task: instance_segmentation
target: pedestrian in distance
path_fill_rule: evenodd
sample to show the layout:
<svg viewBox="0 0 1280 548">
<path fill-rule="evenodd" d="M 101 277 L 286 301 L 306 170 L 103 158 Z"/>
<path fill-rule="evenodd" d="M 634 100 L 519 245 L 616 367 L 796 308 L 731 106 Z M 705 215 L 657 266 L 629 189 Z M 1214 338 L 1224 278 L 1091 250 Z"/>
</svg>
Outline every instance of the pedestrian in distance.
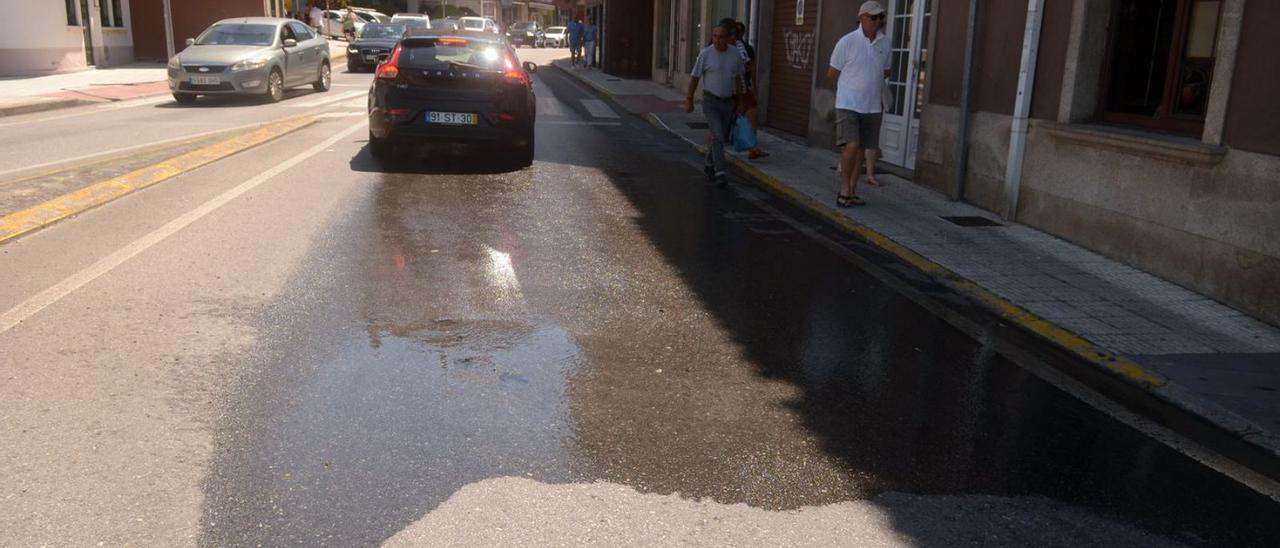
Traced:
<svg viewBox="0 0 1280 548">
<path fill-rule="evenodd" d="M 576 68 L 581 61 L 582 33 L 582 23 L 581 19 L 576 19 L 571 21 L 567 27 L 566 32 L 568 36 L 569 45 L 571 56 L 571 65 Z"/>
<path fill-rule="evenodd" d="M 685 112 L 692 112 L 694 107 L 694 96 L 701 82 L 703 89 L 702 111 L 709 127 L 709 141 L 704 170 L 709 180 L 721 187 L 727 186 L 727 174 L 725 148 L 736 113 L 735 97 L 745 91 L 744 81 L 745 65 L 739 52 L 729 44 L 734 30 L 731 26 L 719 25 L 712 30 L 712 45 L 701 50 L 693 67 L 684 105 Z"/>
<path fill-rule="evenodd" d="M 589 69 L 597 66 L 595 59 L 595 52 L 597 36 L 597 29 L 589 17 L 584 24 L 582 30 L 584 49 L 584 64 Z"/>
<path fill-rule="evenodd" d="M 354 41 L 356 30 L 356 23 L 357 17 L 354 11 L 348 9 L 343 20 L 343 30 L 346 41 L 350 42 Z"/>
<path fill-rule="evenodd" d="M 323 12 L 318 6 L 312 5 L 309 11 L 310 25 L 319 35 L 323 36 L 324 34 L 322 28 L 323 22 Z"/>
<path fill-rule="evenodd" d="M 840 169 L 841 183 L 836 202 L 842 208 L 866 204 L 865 200 L 856 194 L 857 183 L 862 171 L 865 150 L 878 148 L 882 114 L 882 96 L 883 80 L 888 77 L 890 64 L 890 44 L 883 32 L 885 10 L 877 1 L 870 0 L 863 3 L 859 10 L 859 27 L 839 40 L 832 53 L 827 74 L 830 79 L 836 81 L 836 143 L 841 152 Z"/>
</svg>

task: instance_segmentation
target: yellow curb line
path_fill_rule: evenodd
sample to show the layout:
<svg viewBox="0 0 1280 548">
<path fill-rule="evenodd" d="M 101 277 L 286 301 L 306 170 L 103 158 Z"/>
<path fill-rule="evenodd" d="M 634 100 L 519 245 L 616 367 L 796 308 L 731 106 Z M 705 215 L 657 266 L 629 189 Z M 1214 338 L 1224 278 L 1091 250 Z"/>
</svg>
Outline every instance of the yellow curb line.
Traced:
<svg viewBox="0 0 1280 548">
<path fill-rule="evenodd" d="M 811 197 L 784 184 L 776 178 L 739 158 L 730 156 L 730 162 L 767 190 L 812 213 L 832 222 L 841 228 L 858 236 L 872 245 L 889 253 L 918 270 L 942 282 L 953 289 L 994 310 L 1004 318 L 1059 346 L 1085 360 L 1148 388 L 1159 388 L 1169 384 L 1169 380 L 1131 360 L 1115 355 L 1083 338 L 1040 317 L 909 249 L 886 236 L 819 203 Z M 672 131 L 659 117 L 650 113 L 644 117 L 656 128 Z M 696 150 L 705 151 L 698 143 L 690 142 Z"/>
<path fill-rule="evenodd" d="M 29 208 L 0 218 L 0 244 L 70 216 L 78 214 L 126 195 L 267 142 L 302 128 L 316 121 L 315 116 L 303 116 L 277 122 L 239 136 L 134 171 L 124 175 L 105 180 L 66 194 Z"/>
</svg>

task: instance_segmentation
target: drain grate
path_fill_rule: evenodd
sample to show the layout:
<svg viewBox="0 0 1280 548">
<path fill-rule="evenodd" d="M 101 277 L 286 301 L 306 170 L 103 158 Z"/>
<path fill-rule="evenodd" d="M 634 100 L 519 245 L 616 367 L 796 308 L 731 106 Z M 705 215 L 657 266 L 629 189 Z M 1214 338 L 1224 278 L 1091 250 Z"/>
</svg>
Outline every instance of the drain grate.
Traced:
<svg viewBox="0 0 1280 548">
<path fill-rule="evenodd" d="M 988 218 L 977 216 L 940 216 L 940 218 L 962 227 L 998 227 L 1003 225 Z"/>
<path fill-rule="evenodd" d="M 709 127 L 708 123 L 704 122 L 687 122 L 686 124 L 689 128 L 694 129 L 708 129 Z"/>
</svg>

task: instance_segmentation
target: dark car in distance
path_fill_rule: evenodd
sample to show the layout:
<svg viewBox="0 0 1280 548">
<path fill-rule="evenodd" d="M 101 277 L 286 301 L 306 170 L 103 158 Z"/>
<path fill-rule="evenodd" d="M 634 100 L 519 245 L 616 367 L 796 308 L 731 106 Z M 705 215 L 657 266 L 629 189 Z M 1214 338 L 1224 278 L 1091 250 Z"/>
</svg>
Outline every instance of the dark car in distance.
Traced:
<svg viewBox="0 0 1280 548">
<path fill-rule="evenodd" d="M 514 46 L 522 46 L 543 47 L 544 43 L 544 32 L 537 22 L 530 21 L 514 23 L 506 34 L 510 43 Z"/>
<path fill-rule="evenodd" d="M 355 40 L 348 45 L 348 72 L 355 72 L 372 71 L 380 62 L 388 57 L 406 30 L 405 24 L 368 23 L 363 27 Z"/>
<path fill-rule="evenodd" d="M 499 160 L 522 167 L 533 163 L 536 105 L 530 73 L 536 72 L 536 64 L 519 62 L 514 49 L 501 35 L 485 32 L 414 29 L 407 32 L 385 62 L 379 66 L 369 96 L 369 150 L 375 158 L 387 158 L 397 150 L 430 143 L 461 143 L 487 146 L 495 149 Z"/>
</svg>

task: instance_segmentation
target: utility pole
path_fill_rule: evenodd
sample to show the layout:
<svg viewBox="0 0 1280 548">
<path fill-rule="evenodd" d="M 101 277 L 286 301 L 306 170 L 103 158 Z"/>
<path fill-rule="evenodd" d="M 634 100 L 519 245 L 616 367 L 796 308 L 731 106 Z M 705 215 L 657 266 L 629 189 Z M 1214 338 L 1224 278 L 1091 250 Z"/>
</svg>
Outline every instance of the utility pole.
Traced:
<svg viewBox="0 0 1280 548">
<path fill-rule="evenodd" d="M 166 40 L 167 60 L 173 58 L 175 53 L 171 6 L 170 0 L 163 0 L 163 12 Z"/>
</svg>

